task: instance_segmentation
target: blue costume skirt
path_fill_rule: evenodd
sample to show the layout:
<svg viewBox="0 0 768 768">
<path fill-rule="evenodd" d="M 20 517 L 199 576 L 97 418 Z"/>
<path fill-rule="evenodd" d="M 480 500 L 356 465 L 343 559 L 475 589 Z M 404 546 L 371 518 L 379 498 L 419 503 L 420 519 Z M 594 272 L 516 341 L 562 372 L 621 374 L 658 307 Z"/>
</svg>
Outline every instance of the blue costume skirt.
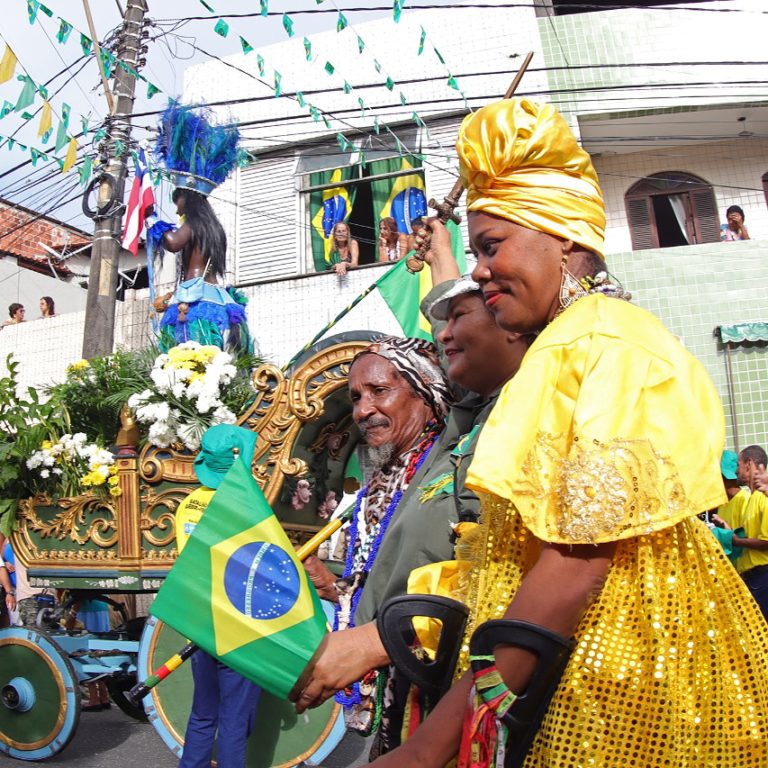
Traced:
<svg viewBox="0 0 768 768">
<path fill-rule="evenodd" d="M 236 302 L 227 290 L 219 286 L 205 281 L 203 277 L 197 277 L 180 284 L 170 302 L 161 321 L 159 345 L 163 352 L 178 344 L 189 341 L 195 341 L 203 345 L 214 345 L 220 348 L 236 349 L 251 352 L 252 346 L 248 330 L 244 306 Z"/>
</svg>

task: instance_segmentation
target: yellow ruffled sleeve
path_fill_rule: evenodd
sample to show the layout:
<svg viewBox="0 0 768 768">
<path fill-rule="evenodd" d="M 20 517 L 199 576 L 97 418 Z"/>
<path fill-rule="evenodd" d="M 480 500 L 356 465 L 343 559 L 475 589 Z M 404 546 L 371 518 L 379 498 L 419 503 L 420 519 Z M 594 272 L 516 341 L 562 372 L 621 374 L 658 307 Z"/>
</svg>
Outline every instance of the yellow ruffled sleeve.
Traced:
<svg viewBox="0 0 768 768">
<path fill-rule="evenodd" d="M 528 352 L 517 375 L 505 387 L 480 437 L 466 483 L 472 489 L 506 498 L 516 506 L 527 528 L 539 539 L 557 544 L 600 543 L 648 534 L 723 503 L 725 495 L 718 465 L 725 437 L 723 410 L 717 393 L 702 365 L 649 313 L 620 300 L 594 294 L 578 301 L 545 329 Z"/>
</svg>

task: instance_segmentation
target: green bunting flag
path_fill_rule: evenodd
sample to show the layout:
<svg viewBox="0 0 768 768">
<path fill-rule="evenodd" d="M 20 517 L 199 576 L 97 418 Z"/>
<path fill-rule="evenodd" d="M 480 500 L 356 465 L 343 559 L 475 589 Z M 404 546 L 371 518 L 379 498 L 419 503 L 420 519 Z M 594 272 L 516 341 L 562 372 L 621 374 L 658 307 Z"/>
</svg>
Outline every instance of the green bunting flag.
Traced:
<svg viewBox="0 0 768 768">
<path fill-rule="evenodd" d="M 61 118 L 58 129 L 56 138 L 55 147 L 56 152 L 60 151 L 69 141 L 68 131 L 71 108 L 68 104 L 64 103 L 62 106 Z"/>
<path fill-rule="evenodd" d="M 39 8 L 44 14 L 50 18 L 52 18 L 53 14 L 53 11 L 49 8 L 41 3 L 39 3 Z"/>
<path fill-rule="evenodd" d="M 33 25 L 36 19 L 38 11 L 40 8 L 40 4 L 38 0 L 27 0 L 27 9 L 29 21 L 30 25 Z"/>
<path fill-rule="evenodd" d="M 426 33 L 425 29 L 421 26 L 421 32 L 418 50 L 417 56 L 421 56 L 423 52 L 426 39 Z"/>
<path fill-rule="evenodd" d="M 344 15 L 341 11 L 339 11 L 336 28 L 336 31 L 339 32 L 343 31 L 348 25 L 348 21 Z"/>
<path fill-rule="evenodd" d="M 457 82 L 455 78 L 451 75 L 448 79 L 447 81 L 447 85 L 455 90 L 459 91 L 459 87 Z"/>
<path fill-rule="evenodd" d="M 126 155 L 126 146 L 124 142 L 118 139 L 114 141 L 114 153 L 117 158 L 120 158 Z"/>
<path fill-rule="evenodd" d="M 49 158 L 47 154 L 36 149 L 35 147 L 30 148 L 30 152 L 32 160 L 32 165 L 36 166 L 38 160 L 41 159 L 47 162 Z"/>
<path fill-rule="evenodd" d="M 335 69 L 334 65 L 330 62 L 328 61 L 327 60 L 324 68 L 327 73 L 327 74 L 331 75 L 334 73 Z"/>
<path fill-rule="evenodd" d="M 433 50 L 435 54 L 439 60 L 443 65 L 445 65 L 445 61 L 443 57 L 436 47 L 433 46 Z"/>
<path fill-rule="evenodd" d="M 323 113 L 321 116 L 326 129 L 330 130 L 331 129 L 331 125 L 329 121 L 327 116 Z"/>
<path fill-rule="evenodd" d="M 296 92 L 295 98 L 296 97 L 297 104 L 302 108 L 304 108 L 306 104 L 305 101 L 304 96 L 302 92 Z"/>
<path fill-rule="evenodd" d="M 73 27 L 69 22 L 64 19 L 60 17 L 60 24 L 59 29 L 56 36 L 57 40 L 60 44 L 65 44 L 69 38 L 70 35 L 73 29 Z"/>
<path fill-rule="evenodd" d="M 83 137 L 87 137 L 89 133 L 89 121 L 87 117 L 81 115 L 81 125 L 82 133 Z"/>
<path fill-rule="evenodd" d="M 375 116 L 374 121 L 374 126 L 373 124 L 374 131 L 378 136 L 380 132 L 379 120 L 378 116 Z"/>
<path fill-rule="evenodd" d="M 227 38 L 229 31 L 229 24 L 225 20 L 220 18 L 214 27 L 215 32 L 222 37 Z"/>
<path fill-rule="evenodd" d="M 358 35 L 357 38 L 358 49 L 359 53 L 363 52 L 365 48 L 365 43 L 363 39 Z"/>
<path fill-rule="evenodd" d="M 12 102 L 5 100 L 1 109 L 0 110 L 0 119 L 4 118 L 8 114 L 13 111 L 14 106 Z"/>
<path fill-rule="evenodd" d="M 207 10 L 211 13 L 215 13 L 215 9 L 204 0 L 200 0 L 201 5 Z"/>
<path fill-rule="evenodd" d="M 316 123 L 320 120 L 320 115 L 319 111 L 315 106 L 311 105 L 310 104 L 309 111 L 315 123 Z"/>
<path fill-rule="evenodd" d="M 267 17 L 268 15 L 268 0 L 260 0 L 260 13 L 263 17 Z"/>
<path fill-rule="evenodd" d="M 407 100 L 405 96 L 401 91 L 399 94 L 400 101 L 402 106 L 406 106 L 407 104 Z"/>
<path fill-rule="evenodd" d="M 265 63 L 263 57 L 259 54 L 257 54 L 257 65 L 260 76 L 263 77 L 265 76 Z"/>
<path fill-rule="evenodd" d="M 250 43 L 243 37 L 241 36 L 239 37 L 243 53 L 248 54 L 254 50 Z"/>
<path fill-rule="evenodd" d="M 365 118 L 365 105 L 364 101 L 362 97 L 358 97 L 358 103 L 360 107 L 361 111 L 361 118 Z"/>
<path fill-rule="evenodd" d="M 165 581 L 150 609 L 153 614 L 211 655 L 278 698 L 286 700 L 326 633 L 326 618 L 316 593 L 290 542 L 244 461 L 236 461 L 216 491 Z"/>
<path fill-rule="evenodd" d="M 303 42 L 305 53 L 305 57 L 307 61 L 312 61 L 312 48 L 311 41 L 307 37 L 303 37 Z"/>
<path fill-rule="evenodd" d="M 346 138 L 343 134 L 339 133 L 337 135 L 337 141 L 339 145 L 342 152 L 346 152 L 352 149 L 352 145 Z"/>
<path fill-rule="evenodd" d="M 81 32 L 80 37 L 80 43 L 82 51 L 85 56 L 90 55 L 92 46 L 92 40 Z"/>
<path fill-rule="evenodd" d="M 82 186 L 86 184 L 91 175 L 92 167 L 92 160 L 91 156 L 85 156 L 82 164 L 77 170 L 78 174 L 80 178 L 80 185 Z"/>
<path fill-rule="evenodd" d="M 412 117 L 411 119 L 415 122 L 417 126 L 424 127 L 425 127 L 425 124 L 421 117 L 420 117 L 416 111 L 412 111 Z"/>
<path fill-rule="evenodd" d="M 102 141 L 106 138 L 107 134 L 106 129 L 102 127 L 98 129 L 94 134 L 94 143 L 98 143 Z"/>
<path fill-rule="evenodd" d="M 388 76 L 385 82 L 386 87 L 390 92 L 393 91 L 395 83 L 394 82 L 391 77 Z"/>
<path fill-rule="evenodd" d="M 107 79 L 111 78 L 116 62 L 116 58 L 114 54 L 102 48 L 100 51 L 100 57 Z"/>
<path fill-rule="evenodd" d="M 430 270 L 425 269 L 415 275 L 408 273 L 406 266 L 406 259 L 402 258 L 378 281 L 378 289 L 383 299 L 395 316 L 405 336 L 431 340 L 430 325 L 420 312 L 420 303 L 433 287 Z M 467 269 L 464 245 L 459 227 L 450 220 L 445 226 L 450 232 L 452 249 L 461 274 L 465 273 Z"/>
<path fill-rule="evenodd" d="M 381 73 L 381 70 L 382 68 L 379 62 L 375 59 L 374 60 L 374 66 L 376 70 L 377 73 Z"/>
<path fill-rule="evenodd" d="M 352 90 L 352 86 L 345 80 L 343 86 L 343 90 L 345 94 L 349 94 Z"/>
<path fill-rule="evenodd" d="M 393 18 L 395 23 L 399 22 L 401 16 L 403 4 L 403 0 L 394 0 L 393 5 Z"/>
<path fill-rule="evenodd" d="M 160 92 L 160 89 L 149 81 L 147 81 L 147 88 L 146 95 L 149 100 L 156 94 Z"/>
<path fill-rule="evenodd" d="M 33 103 L 35 94 L 37 89 L 33 80 L 27 75 L 20 75 L 16 78 L 23 83 L 22 90 L 17 100 L 14 111 L 19 112 L 25 109 Z"/>
<path fill-rule="evenodd" d="M 275 97 L 279 97 L 282 93 L 281 82 L 282 76 L 276 69 L 274 72 L 274 85 Z"/>
<path fill-rule="evenodd" d="M 282 23 L 285 30 L 289 37 L 294 37 L 293 25 L 293 21 L 288 15 L 284 13 L 282 19 Z"/>
</svg>

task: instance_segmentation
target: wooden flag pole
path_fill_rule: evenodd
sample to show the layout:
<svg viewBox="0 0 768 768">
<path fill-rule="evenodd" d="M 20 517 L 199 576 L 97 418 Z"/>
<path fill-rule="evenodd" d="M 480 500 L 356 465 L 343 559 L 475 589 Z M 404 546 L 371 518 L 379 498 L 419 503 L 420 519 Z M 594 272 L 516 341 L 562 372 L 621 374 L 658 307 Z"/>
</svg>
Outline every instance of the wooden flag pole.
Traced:
<svg viewBox="0 0 768 768">
<path fill-rule="evenodd" d="M 438 220 L 442 222 L 453 221 L 458 225 L 461 221 L 461 217 L 454 212 L 464 191 L 463 182 L 459 179 L 453 186 L 448 195 L 439 203 L 432 197 L 428 202 L 428 206 L 436 211 Z M 426 236 L 422 236 L 422 243 L 413 255 L 408 257 L 406 265 L 408 271 L 414 274 L 420 272 L 424 266 L 424 258 L 431 245 L 431 237 L 428 231 Z M 528 52 L 519 70 L 502 98 L 510 98 L 515 92 L 533 56 L 533 52 Z"/>
</svg>

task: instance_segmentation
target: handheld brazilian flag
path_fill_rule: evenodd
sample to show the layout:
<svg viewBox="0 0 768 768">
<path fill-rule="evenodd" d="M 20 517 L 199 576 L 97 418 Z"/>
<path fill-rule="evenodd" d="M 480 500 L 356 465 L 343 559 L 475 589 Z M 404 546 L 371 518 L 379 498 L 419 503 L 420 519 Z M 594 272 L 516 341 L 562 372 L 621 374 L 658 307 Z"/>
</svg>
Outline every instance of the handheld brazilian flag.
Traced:
<svg viewBox="0 0 768 768">
<path fill-rule="evenodd" d="M 420 303 L 433 287 L 430 269 L 426 268 L 415 275 L 409 273 L 406 268 L 406 259 L 402 257 L 378 282 L 378 290 L 395 316 L 405 336 L 431 340 L 431 324 L 420 311 Z M 467 267 L 464 247 L 460 229 L 455 223 L 449 221 L 446 226 L 451 235 L 452 249 L 461 274 L 466 273 Z"/>
<path fill-rule="evenodd" d="M 280 524 L 268 504 L 245 462 L 236 461 L 221 483 L 154 601 L 151 612 L 208 653 L 279 698 L 286 699 L 326 632 L 326 619 L 317 595 Z"/>
</svg>

